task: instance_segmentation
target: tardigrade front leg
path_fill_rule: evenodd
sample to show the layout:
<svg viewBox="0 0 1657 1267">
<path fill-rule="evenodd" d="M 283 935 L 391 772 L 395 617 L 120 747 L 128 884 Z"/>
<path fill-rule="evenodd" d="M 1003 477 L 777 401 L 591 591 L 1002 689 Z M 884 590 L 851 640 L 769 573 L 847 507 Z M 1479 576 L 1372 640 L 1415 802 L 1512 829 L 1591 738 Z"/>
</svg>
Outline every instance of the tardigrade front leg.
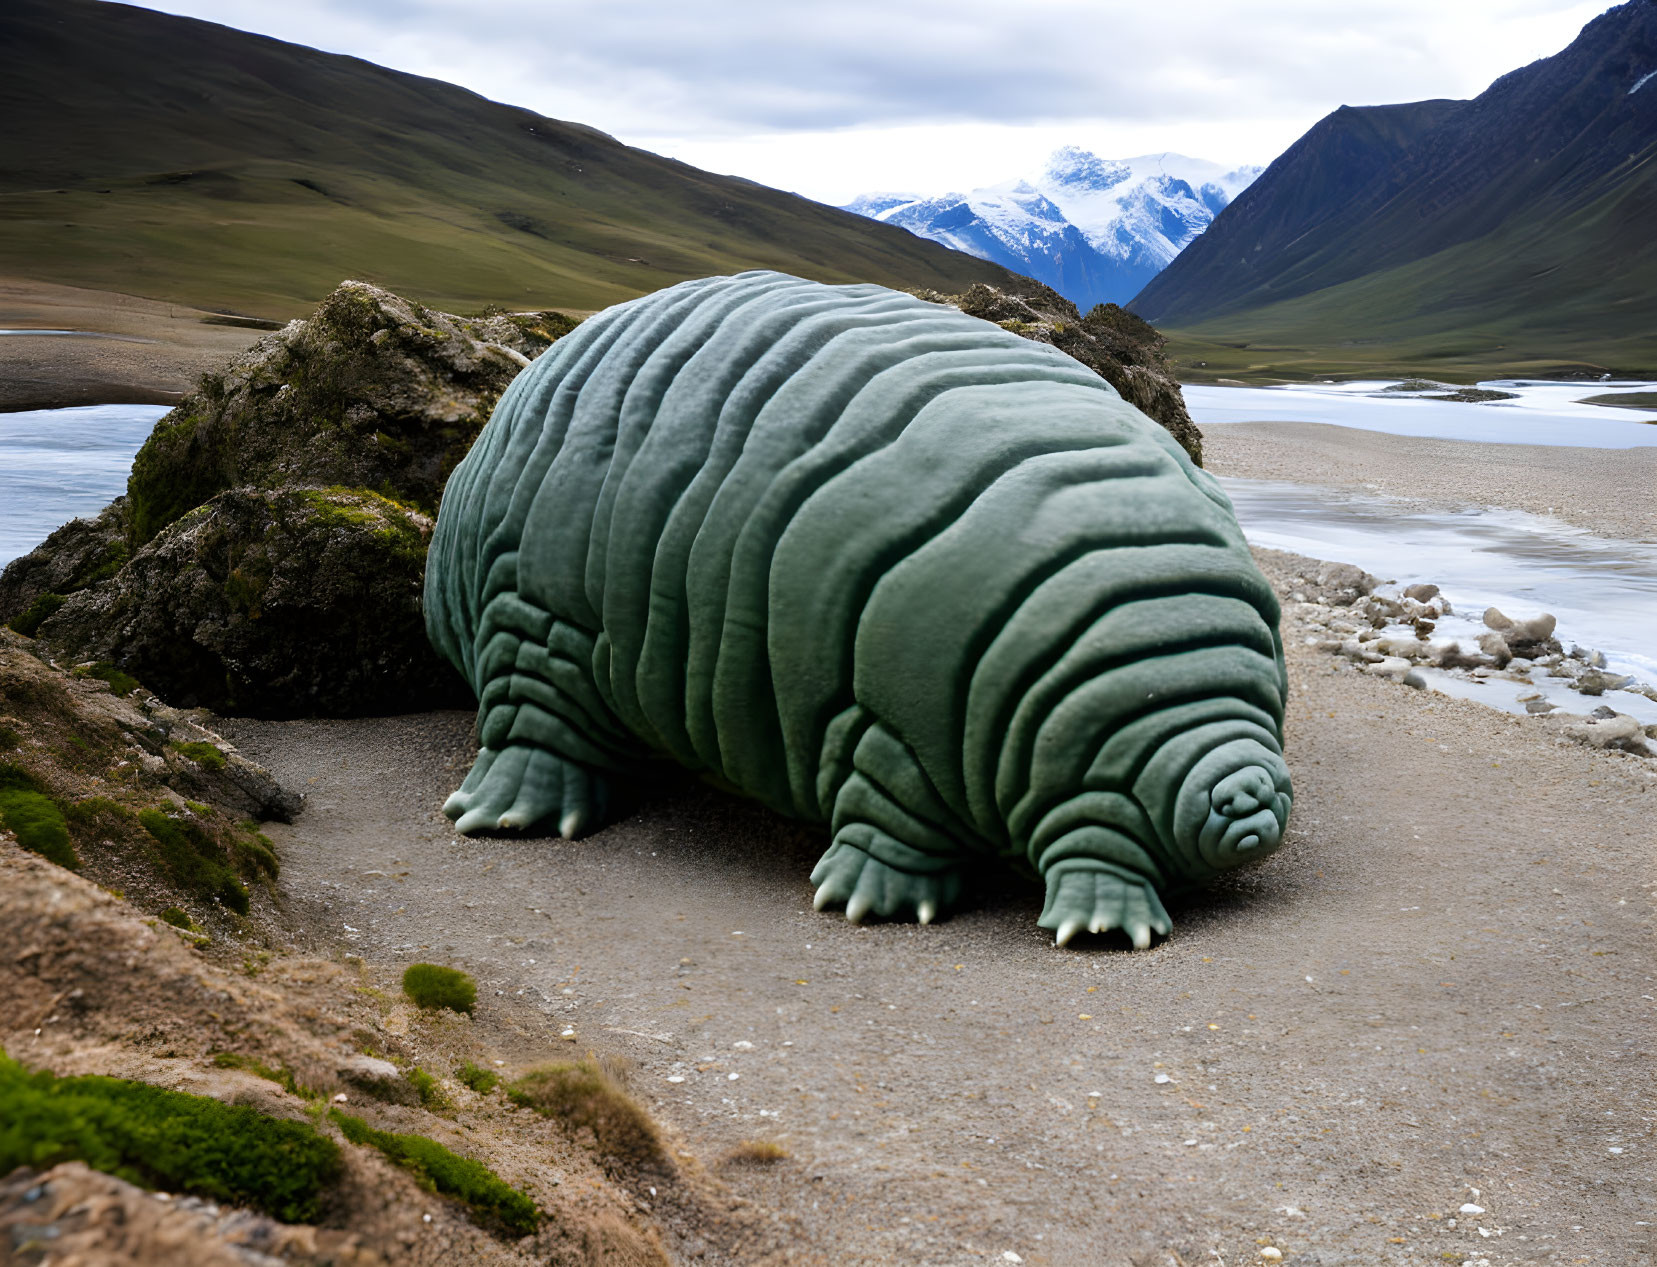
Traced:
<svg viewBox="0 0 1657 1267">
<path fill-rule="evenodd" d="M 944 831 L 938 824 L 950 822 L 952 815 L 933 790 L 910 750 L 876 722 L 864 732 L 855 746 L 851 771 L 834 796 L 832 818 L 833 842 L 812 871 L 816 909 L 844 904 L 848 919 L 858 922 L 870 914 L 883 918 L 912 917 L 926 925 L 946 913 L 958 902 L 965 885 L 966 852 L 962 843 L 964 833 Z"/>
<path fill-rule="evenodd" d="M 1037 925 L 1054 932 L 1056 944 L 1064 947 L 1078 932 L 1100 933 L 1117 930 L 1127 935 L 1136 950 L 1149 947 L 1153 934 L 1168 935 L 1173 925 L 1153 884 L 1140 875 L 1110 863 L 1078 858 L 1059 862 L 1045 873 L 1046 901 Z"/>
</svg>

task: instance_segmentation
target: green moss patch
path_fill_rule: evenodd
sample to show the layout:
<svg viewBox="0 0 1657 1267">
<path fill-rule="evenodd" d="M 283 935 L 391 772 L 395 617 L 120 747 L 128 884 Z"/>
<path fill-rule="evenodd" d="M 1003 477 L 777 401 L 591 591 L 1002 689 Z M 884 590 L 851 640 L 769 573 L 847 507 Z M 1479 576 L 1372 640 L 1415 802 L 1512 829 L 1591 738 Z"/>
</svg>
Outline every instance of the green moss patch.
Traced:
<svg viewBox="0 0 1657 1267">
<path fill-rule="evenodd" d="M 225 861 L 217 843 L 194 821 L 172 819 L 158 809 L 145 809 L 138 814 L 138 821 L 155 842 L 160 860 L 171 878 L 181 887 L 205 897 L 216 898 L 233 911 L 245 915 L 250 909 L 248 892 Z"/>
<path fill-rule="evenodd" d="M 279 875 L 279 863 L 273 842 L 257 829 L 257 823 L 249 821 L 241 824 L 241 834 L 234 839 L 233 847 L 238 864 L 245 874 L 257 873 L 274 880 Z"/>
<path fill-rule="evenodd" d="M 56 864 L 73 870 L 79 868 L 79 859 L 71 843 L 63 810 L 34 777 L 21 767 L 10 763 L 0 763 L 0 824 L 16 836 L 19 844 Z"/>
<path fill-rule="evenodd" d="M 506 1092 L 513 1101 L 577 1130 L 590 1129 L 600 1154 L 633 1165 L 658 1162 L 665 1156 L 660 1134 L 653 1120 L 608 1074 L 591 1062 L 555 1064 L 533 1071 L 509 1085 Z"/>
<path fill-rule="evenodd" d="M 351 1143 L 376 1148 L 395 1164 L 411 1172 L 423 1187 L 463 1202 L 480 1223 L 515 1237 L 534 1233 L 541 1217 L 532 1199 L 508 1185 L 483 1164 L 458 1155 L 425 1136 L 385 1132 L 369 1126 L 365 1121 L 334 1109 L 328 1114 Z"/>
<path fill-rule="evenodd" d="M 405 971 L 402 981 L 403 992 L 410 1000 L 423 1009 L 447 1008 L 456 1012 L 473 1013 L 476 999 L 476 986 L 472 977 L 463 971 L 435 964 L 422 963 L 412 965 Z"/>
<path fill-rule="evenodd" d="M 140 684 L 137 679 L 110 662 L 99 662 L 92 665 L 74 669 L 75 676 L 103 681 L 108 684 L 114 694 L 122 696 L 128 695 L 139 688 Z"/>
<path fill-rule="evenodd" d="M 470 1061 L 466 1061 L 460 1066 L 455 1075 L 458 1081 L 480 1095 L 488 1095 L 500 1084 L 500 1076 L 492 1071 L 481 1067 Z"/>
<path fill-rule="evenodd" d="M 217 772 L 224 769 L 227 763 L 226 754 L 214 744 L 206 741 L 176 742 L 171 745 L 174 750 L 208 770 Z"/>
<path fill-rule="evenodd" d="M 49 593 L 38 596 L 23 612 L 9 621 L 9 627 L 16 632 L 28 637 L 34 637 L 41 625 L 61 608 L 67 600 L 66 596 Z"/>
<path fill-rule="evenodd" d="M 102 1077 L 57 1078 L 48 1073 L 31 1074 L 0 1052 L 0 1102 L 7 1106 L 0 1118 L 0 1174 L 25 1165 L 41 1169 L 71 1159 L 145 1187 L 185 1192 L 233 1204 L 252 1206 L 288 1223 L 315 1220 L 322 1196 L 342 1170 L 338 1146 L 304 1122 L 273 1118 L 250 1109 L 126 1080 Z"/>
<path fill-rule="evenodd" d="M 194 931 L 195 925 L 189 914 L 176 906 L 167 908 L 160 913 L 159 918 L 164 922 L 174 927 L 187 931 Z"/>
<path fill-rule="evenodd" d="M 435 1111 L 453 1107 L 448 1097 L 444 1092 L 438 1079 L 417 1066 L 409 1069 L 404 1076 L 414 1089 L 422 1106 Z"/>
</svg>

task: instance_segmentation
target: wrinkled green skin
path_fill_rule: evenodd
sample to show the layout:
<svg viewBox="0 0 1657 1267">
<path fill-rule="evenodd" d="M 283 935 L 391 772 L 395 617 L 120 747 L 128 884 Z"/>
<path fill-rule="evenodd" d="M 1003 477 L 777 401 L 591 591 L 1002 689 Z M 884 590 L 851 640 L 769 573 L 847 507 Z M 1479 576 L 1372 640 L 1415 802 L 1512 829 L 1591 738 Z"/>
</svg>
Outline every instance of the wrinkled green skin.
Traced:
<svg viewBox="0 0 1657 1267">
<path fill-rule="evenodd" d="M 610 785 L 664 755 L 832 833 L 832 843 L 812 873 L 818 907 L 843 904 L 848 916 L 937 918 L 959 899 L 967 866 L 995 856 L 1035 872 L 1047 888 L 1041 923 L 1063 944 L 1082 931 L 1122 930 L 1139 948 L 1172 929 L 1160 895 L 1200 885 L 1279 846 L 1292 799 L 1280 742 L 1286 686 L 1275 597 L 1251 561 L 1227 497 L 1167 434 L 1068 356 L 957 312 L 872 285 L 829 287 L 773 272 L 692 281 L 598 313 L 518 376 L 446 489 L 426 576 L 428 635 L 479 692 L 482 752 L 445 809 L 462 832 L 529 828 L 547 819 L 572 838 L 603 824 Z"/>
</svg>

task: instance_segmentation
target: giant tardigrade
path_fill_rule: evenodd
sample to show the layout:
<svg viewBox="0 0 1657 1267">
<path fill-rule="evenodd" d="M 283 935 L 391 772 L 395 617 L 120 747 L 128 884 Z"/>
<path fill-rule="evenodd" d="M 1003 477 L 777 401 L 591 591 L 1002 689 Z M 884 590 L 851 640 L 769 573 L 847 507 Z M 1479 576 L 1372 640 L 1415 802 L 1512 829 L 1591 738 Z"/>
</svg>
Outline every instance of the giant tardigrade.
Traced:
<svg viewBox="0 0 1657 1267">
<path fill-rule="evenodd" d="M 1286 688 L 1275 597 L 1251 561 L 1227 497 L 1164 432 L 1069 356 L 958 312 L 872 285 L 831 287 L 765 271 L 687 282 L 596 314 L 517 377 L 446 489 L 426 572 L 429 637 L 477 688 L 482 751 L 445 809 L 462 832 L 552 824 L 574 837 L 602 824 L 611 784 L 666 756 L 790 815 L 827 825 L 833 841 L 812 873 L 819 907 L 844 903 L 848 915 L 936 917 L 960 897 L 967 867 L 993 856 L 1041 876 L 1047 892 L 1040 924 L 1066 943 L 1077 931 L 1124 930 L 1139 947 L 1171 926 L 1159 895 L 1196 886 L 1279 846 L 1291 801 L 1280 738 Z"/>
</svg>

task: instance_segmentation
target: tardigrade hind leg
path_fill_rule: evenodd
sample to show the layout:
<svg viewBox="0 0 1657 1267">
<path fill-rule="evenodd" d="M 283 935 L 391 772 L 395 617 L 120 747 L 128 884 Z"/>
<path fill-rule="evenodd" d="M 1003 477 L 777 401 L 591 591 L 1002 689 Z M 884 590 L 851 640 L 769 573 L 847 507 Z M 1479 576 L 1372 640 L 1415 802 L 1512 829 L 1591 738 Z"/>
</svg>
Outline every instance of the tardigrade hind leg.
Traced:
<svg viewBox="0 0 1657 1267">
<path fill-rule="evenodd" d="M 1037 925 L 1054 932 L 1057 945 L 1064 946 L 1079 932 L 1099 933 L 1118 930 L 1127 935 L 1136 950 L 1149 947 L 1153 933 L 1167 936 L 1173 925 L 1152 882 L 1129 869 L 1104 862 L 1081 858 L 1059 861 L 1045 871 L 1045 905 Z"/>
<path fill-rule="evenodd" d="M 910 751 L 877 723 L 867 728 L 856 745 L 849 774 L 834 799 L 831 826 L 834 841 L 812 871 L 816 909 L 844 904 L 848 919 L 857 923 L 870 914 L 881 917 L 912 917 L 927 925 L 957 903 L 964 888 L 965 832 L 953 824 L 953 815 L 937 796 Z"/>
<path fill-rule="evenodd" d="M 463 785 L 445 801 L 443 812 L 456 822 L 456 829 L 464 834 L 488 830 L 525 830 L 544 820 L 553 821 L 564 838 L 578 838 L 603 822 L 608 803 L 608 785 L 604 777 L 542 748 L 513 744 L 502 749 L 483 748 Z"/>
</svg>

